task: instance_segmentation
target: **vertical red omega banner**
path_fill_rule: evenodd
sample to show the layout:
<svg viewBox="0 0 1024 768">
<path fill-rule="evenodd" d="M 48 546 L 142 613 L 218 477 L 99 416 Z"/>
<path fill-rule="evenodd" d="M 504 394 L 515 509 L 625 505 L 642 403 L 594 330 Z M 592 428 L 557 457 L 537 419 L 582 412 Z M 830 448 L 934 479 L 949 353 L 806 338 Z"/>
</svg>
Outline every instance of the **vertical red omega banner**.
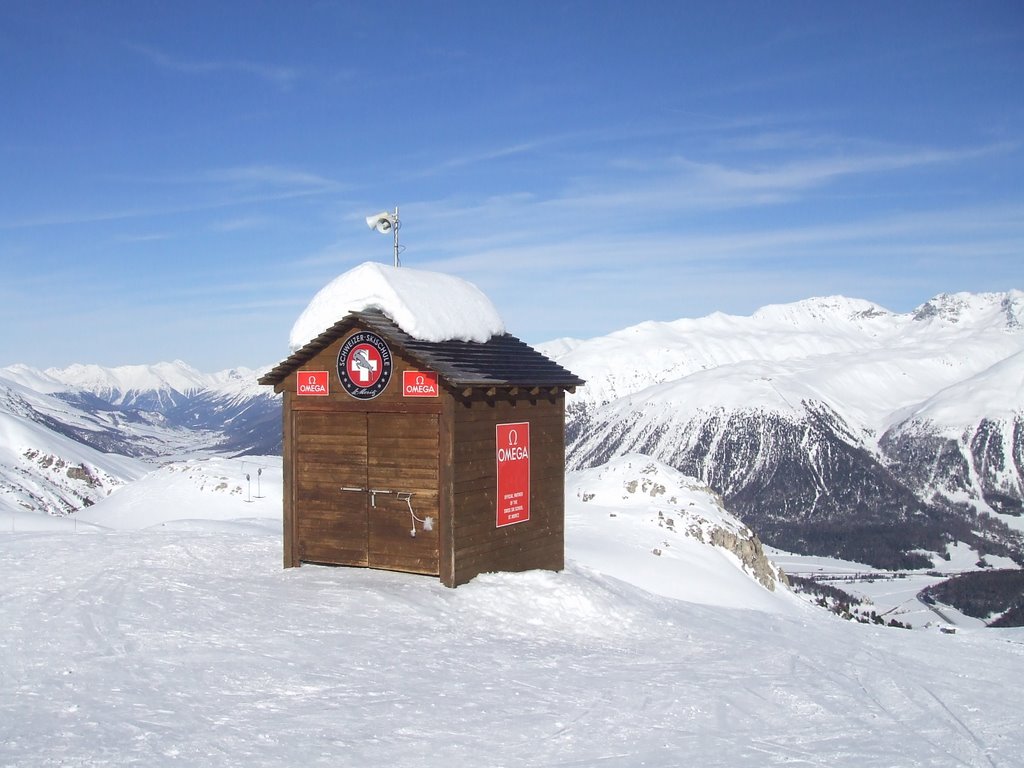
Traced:
<svg viewBox="0 0 1024 768">
<path fill-rule="evenodd" d="M 496 425 L 497 512 L 496 517 L 496 528 L 528 521 L 530 517 L 530 447 L 529 422 Z"/>
</svg>

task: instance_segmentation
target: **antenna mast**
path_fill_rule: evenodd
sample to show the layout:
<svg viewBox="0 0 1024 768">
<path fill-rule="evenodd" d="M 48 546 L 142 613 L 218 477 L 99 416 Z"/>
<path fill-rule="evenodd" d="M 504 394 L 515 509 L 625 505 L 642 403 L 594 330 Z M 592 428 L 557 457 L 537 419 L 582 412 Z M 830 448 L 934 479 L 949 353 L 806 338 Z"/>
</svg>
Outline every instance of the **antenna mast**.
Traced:
<svg viewBox="0 0 1024 768">
<path fill-rule="evenodd" d="M 400 225 L 398 204 L 396 204 L 393 221 L 394 249 L 394 265 L 396 268 L 401 266 L 399 256 L 400 251 L 399 240 L 399 233 Z"/>
</svg>

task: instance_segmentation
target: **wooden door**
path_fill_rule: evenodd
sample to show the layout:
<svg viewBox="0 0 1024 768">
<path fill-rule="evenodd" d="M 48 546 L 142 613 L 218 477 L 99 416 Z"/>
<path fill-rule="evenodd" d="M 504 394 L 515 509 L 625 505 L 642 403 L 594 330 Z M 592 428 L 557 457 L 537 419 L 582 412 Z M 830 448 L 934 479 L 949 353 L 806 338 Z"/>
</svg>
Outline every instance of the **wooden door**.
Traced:
<svg viewBox="0 0 1024 768">
<path fill-rule="evenodd" d="M 295 531 L 300 561 L 344 565 L 367 566 L 368 512 L 368 497 L 365 491 L 366 484 L 367 436 L 365 413 L 294 411 L 293 416 L 294 453 L 293 458 L 293 486 L 295 497 Z"/>
<path fill-rule="evenodd" d="M 293 456 L 296 530 L 300 561 L 359 566 L 432 574 L 439 574 L 439 435 L 437 414 L 419 414 L 295 411 L 293 429 L 295 452 Z"/>
<path fill-rule="evenodd" d="M 370 495 L 368 558 L 370 567 L 438 575 L 439 571 L 439 435 L 437 414 L 371 413 L 368 417 L 368 488 L 385 492 Z"/>
</svg>

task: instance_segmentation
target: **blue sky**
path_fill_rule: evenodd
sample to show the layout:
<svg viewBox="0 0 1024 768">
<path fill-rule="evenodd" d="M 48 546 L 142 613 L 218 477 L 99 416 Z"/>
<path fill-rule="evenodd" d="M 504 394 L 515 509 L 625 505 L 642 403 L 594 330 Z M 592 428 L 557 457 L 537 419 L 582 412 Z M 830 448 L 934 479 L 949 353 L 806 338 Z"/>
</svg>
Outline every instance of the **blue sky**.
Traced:
<svg viewBox="0 0 1024 768">
<path fill-rule="evenodd" d="M 1024 289 L 1024 4 L 1016 2 L 913 3 L 681 2 L 89 3 L 0 1 L 0 365 L 139 364 L 180 358 L 205 371 L 275 363 L 286 356 L 289 328 L 318 288 L 363 260 L 392 261 L 391 239 L 367 230 L 364 216 L 400 204 L 405 266 L 453 273 L 476 283 L 492 298 L 511 332 L 530 342 L 601 335 L 637 322 L 702 316 L 716 310 L 745 315 L 763 305 L 834 293 L 868 299 L 904 312 L 941 292 Z"/>
</svg>

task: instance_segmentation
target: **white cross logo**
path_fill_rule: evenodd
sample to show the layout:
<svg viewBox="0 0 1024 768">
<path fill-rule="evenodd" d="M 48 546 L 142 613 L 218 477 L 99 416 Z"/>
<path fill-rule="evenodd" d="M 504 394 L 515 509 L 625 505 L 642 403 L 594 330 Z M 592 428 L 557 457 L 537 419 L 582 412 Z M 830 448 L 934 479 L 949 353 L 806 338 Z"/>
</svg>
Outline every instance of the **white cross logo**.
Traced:
<svg viewBox="0 0 1024 768">
<path fill-rule="evenodd" d="M 377 361 L 369 359 L 366 349 L 357 349 L 351 357 L 349 365 L 350 373 L 354 377 L 358 376 L 360 383 L 368 383 L 377 369 Z"/>
</svg>

